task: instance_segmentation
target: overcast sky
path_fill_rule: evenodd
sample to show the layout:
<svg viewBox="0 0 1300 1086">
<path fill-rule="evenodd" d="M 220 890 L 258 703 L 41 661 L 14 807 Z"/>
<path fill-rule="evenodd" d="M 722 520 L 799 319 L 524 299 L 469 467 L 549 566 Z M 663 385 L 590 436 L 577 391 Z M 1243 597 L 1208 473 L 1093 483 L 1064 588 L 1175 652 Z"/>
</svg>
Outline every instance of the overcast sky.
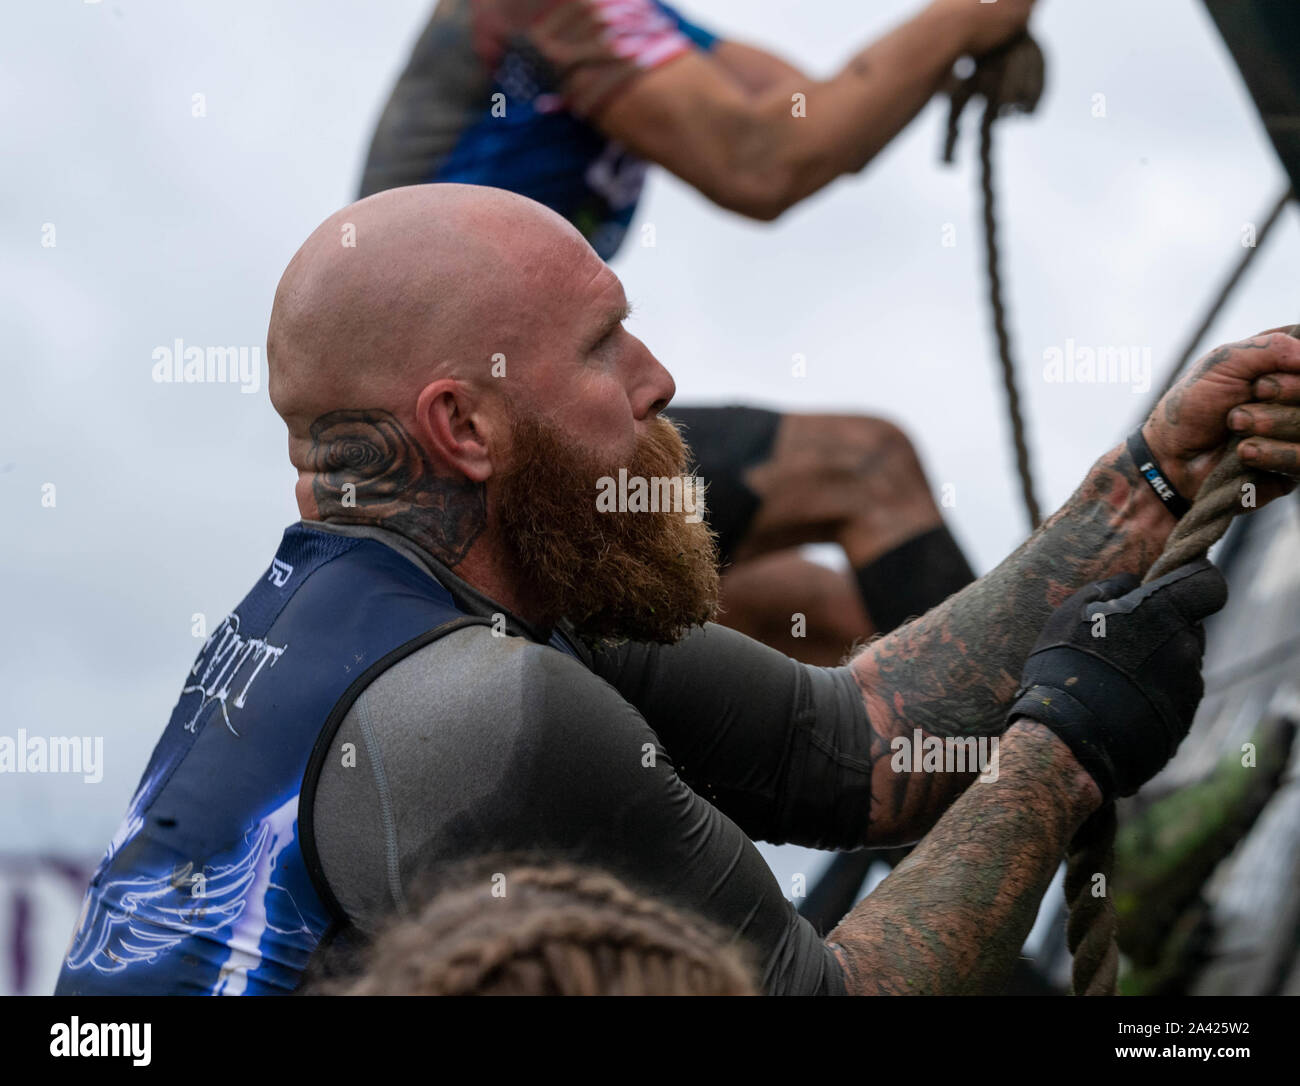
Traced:
<svg viewBox="0 0 1300 1086">
<path fill-rule="evenodd" d="M 0 66 L 4 140 L 0 335 L 8 393 L 0 403 L 0 489 L 6 511 L 0 553 L 7 616 L 0 642 L 4 734 L 104 735 L 106 767 L 99 785 L 58 777 L 0 777 L 0 848 L 98 857 L 117 823 L 200 643 L 190 632 L 196 612 L 213 625 L 247 592 L 296 514 L 283 428 L 261 387 L 155 384 L 153 350 L 174 343 L 262 347 L 273 288 L 291 254 L 322 218 L 352 199 L 370 129 L 429 7 L 425 2 L 43 0 L 9 5 Z M 884 413 L 912 432 L 935 485 L 953 487 L 952 526 L 982 572 L 1024 537 L 984 304 L 972 123 L 952 169 L 938 164 L 944 110 L 934 103 L 864 175 L 845 179 L 769 226 L 724 213 L 663 172 L 653 172 L 637 223 L 655 224 L 655 247 L 629 245 L 615 263 L 638 310 L 631 325 L 677 377 L 679 403 L 737 401 L 787 408 Z M 998 153 L 1005 262 L 1012 320 L 1042 497 L 1050 508 L 1064 500 L 1095 457 L 1121 439 L 1147 400 L 1129 385 L 1052 384 L 1042 376 L 1049 352 L 1075 346 L 1149 349 L 1158 379 L 1239 248 L 1243 225 L 1260 218 L 1285 180 L 1242 85 L 1202 6 L 1192 0 L 1093 0 L 1043 3 L 1034 28 L 1048 55 L 1048 89 L 1038 114 L 999 127 Z M 697 0 L 683 9 L 721 34 L 771 46 L 818 76 L 915 7 L 898 0 Z M 1211 335 L 1221 341 L 1300 318 L 1300 251 L 1293 208 Z M 807 377 L 790 376 L 794 355 L 806 357 Z M 42 506 L 43 486 L 54 483 L 55 506 Z"/>
</svg>

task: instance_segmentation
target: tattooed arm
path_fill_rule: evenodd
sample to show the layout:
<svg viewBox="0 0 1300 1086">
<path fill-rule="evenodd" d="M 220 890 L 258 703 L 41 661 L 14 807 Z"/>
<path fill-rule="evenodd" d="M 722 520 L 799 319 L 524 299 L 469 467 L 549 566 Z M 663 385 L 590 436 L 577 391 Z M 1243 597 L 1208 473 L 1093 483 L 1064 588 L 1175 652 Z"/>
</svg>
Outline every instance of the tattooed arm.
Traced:
<svg viewBox="0 0 1300 1086">
<path fill-rule="evenodd" d="M 1025 659 L 1054 608 L 1085 583 L 1128 571 L 1140 576 L 1159 554 L 1174 521 L 1138 474 L 1126 450 L 1120 447 L 1099 460 L 1076 493 L 1035 535 L 994 570 L 912 623 L 867 646 L 850 664 L 872 720 L 872 803 L 868 841 L 873 844 L 896 844 L 917 839 L 972 779 L 968 774 L 896 773 L 891 765 L 890 740 L 901 735 L 911 742 L 914 728 L 933 736 L 986 735 L 1000 732 Z"/>
<path fill-rule="evenodd" d="M 1026 543 L 994 570 L 915 622 L 868 646 L 851 664 L 872 721 L 872 806 L 868 842 L 885 844 L 916 840 L 970 781 L 970 776 L 893 772 L 888 745 L 894 736 L 911 738 L 913 728 L 938 736 L 989 734 L 1000 731 L 1024 661 L 1050 612 L 1083 584 L 1127 571 L 1140 577 L 1158 556 L 1175 521 L 1139 474 L 1124 445 L 1099 459 L 1072 498 Z M 1286 335 L 1265 334 L 1211 351 L 1161 402 L 1142 428 L 1147 442 L 1180 493 L 1190 498 L 1221 456 L 1233 429 L 1246 440 L 1240 449 L 1247 463 L 1274 473 L 1259 485 L 1257 506 L 1293 488 L 1300 468 L 1300 343 Z"/>
<path fill-rule="evenodd" d="M 997 780 L 975 785 L 957 801 L 922 842 L 869 897 L 859 904 L 829 936 L 828 943 L 840 962 L 849 994 L 994 994 L 1001 989 L 1032 926 L 1041 899 L 1075 830 L 1102 801 L 1096 785 L 1061 741 L 1040 724 L 1022 718 L 1001 739 Z"/>
</svg>

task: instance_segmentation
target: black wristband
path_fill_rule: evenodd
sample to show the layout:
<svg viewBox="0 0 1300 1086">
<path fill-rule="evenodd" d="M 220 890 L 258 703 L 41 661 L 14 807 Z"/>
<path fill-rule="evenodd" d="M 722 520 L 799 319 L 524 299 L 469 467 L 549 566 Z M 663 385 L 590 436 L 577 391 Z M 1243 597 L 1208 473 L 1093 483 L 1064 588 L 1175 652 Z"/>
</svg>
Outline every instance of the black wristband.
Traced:
<svg viewBox="0 0 1300 1086">
<path fill-rule="evenodd" d="M 1140 474 L 1175 518 L 1181 518 L 1191 507 L 1189 502 L 1174 488 L 1161 468 L 1145 440 L 1140 427 L 1128 437 L 1127 447 L 1136 467 Z"/>
</svg>

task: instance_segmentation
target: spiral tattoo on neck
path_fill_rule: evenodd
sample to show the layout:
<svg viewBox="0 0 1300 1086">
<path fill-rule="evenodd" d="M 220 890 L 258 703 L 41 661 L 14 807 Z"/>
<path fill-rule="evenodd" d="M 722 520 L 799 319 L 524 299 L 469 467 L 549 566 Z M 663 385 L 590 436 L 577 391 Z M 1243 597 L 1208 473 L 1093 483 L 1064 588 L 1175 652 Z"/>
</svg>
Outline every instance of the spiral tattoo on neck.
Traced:
<svg viewBox="0 0 1300 1086">
<path fill-rule="evenodd" d="M 399 533 L 451 568 L 458 565 L 486 526 L 485 486 L 466 479 L 439 475 L 422 448 L 389 411 L 377 408 L 332 411 L 315 419 L 310 429 L 312 441 L 306 464 L 313 473 L 313 492 L 321 521 L 375 525 Z"/>
</svg>

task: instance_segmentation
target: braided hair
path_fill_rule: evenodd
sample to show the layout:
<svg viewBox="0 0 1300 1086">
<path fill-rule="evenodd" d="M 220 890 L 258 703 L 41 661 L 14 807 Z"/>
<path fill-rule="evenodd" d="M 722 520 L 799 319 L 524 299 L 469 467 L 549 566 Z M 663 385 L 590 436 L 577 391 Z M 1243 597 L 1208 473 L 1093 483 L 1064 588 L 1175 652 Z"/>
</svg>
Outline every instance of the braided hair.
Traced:
<svg viewBox="0 0 1300 1086">
<path fill-rule="evenodd" d="M 321 994 L 378 995 L 755 995 L 759 991 L 745 954 L 709 923 L 639 895 L 609 874 L 564 864 L 507 867 L 491 880 L 481 878 L 433 896 L 415 915 L 407 915 L 376 938 L 362 975 L 320 987 Z"/>
</svg>

